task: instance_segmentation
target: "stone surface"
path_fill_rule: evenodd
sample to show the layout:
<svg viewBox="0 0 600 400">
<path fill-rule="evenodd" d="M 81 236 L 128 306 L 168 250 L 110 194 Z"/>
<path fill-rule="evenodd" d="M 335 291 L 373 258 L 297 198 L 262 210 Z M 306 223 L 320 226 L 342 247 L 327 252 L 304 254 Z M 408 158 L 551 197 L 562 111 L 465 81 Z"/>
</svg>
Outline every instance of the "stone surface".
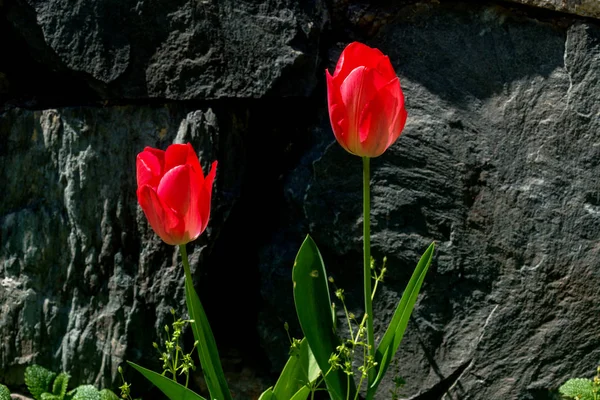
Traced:
<svg viewBox="0 0 600 400">
<path fill-rule="evenodd" d="M 600 18 L 600 3 L 596 0 L 507 0 L 517 3 L 524 4 L 530 6 L 546 8 L 553 10 L 575 14 L 588 17 Z"/>
<path fill-rule="evenodd" d="M 155 334 L 161 332 L 171 306 L 183 313 L 182 270 L 177 266 L 174 249 L 163 246 L 148 228 L 143 215 L 135 204 L 135 153 L 145 145 L 159 146 L 172 141 L 191 140 L 199 150 L 204 165 L 216 157 L 218 146 L 215 116 L 211 109 L 187 112 L 176 107 L 152 108 L 121 107 L 116 109 L 72 109 L 37 111 L 14 110 L 0 117 L 2 136 L 0 176 L 7 190 L 1 200 L 0 301 L 3 306 L 0 322 L 2 381 L 14 385 L 23 376 L 6 376 L 8 369 L 23 370 L 26 365 L 35 362 L 57 370 L 67 370 L 76 382 L 86 381 L 104 386 L 111 385 L 116 376 L 116 369 L 125 357 L 138 358 L 142 355 L 128 353 L 129 343 L 151 347 L 152 335 L 144 335 L 144 329 L 151 328 Z M 196 245 L 192 258 L 196 264 L 204 252 L 206 238 Z M 229 205 L 217 183 L 217 195 L 224 209 Z M 217 207 L 213 219 L 222 222 L 224 217 Z"/>
<path fill-rule="evenodd" d="M 36 60 L 58 71 L 69 70 L 103 98 L 149 98 L 187 99 L 233 97 L 238 98 L 254 98 L 266 95 L 305 95 L 315 86 L 315 67 L 318 61 L 318 42 L 321 30 L 326 20 L 326 10 L 319 0 L 300 3 L 291 0 L 247 1 L 181 0 L 157 3 L 152 1 L 84 0 L 31 0 L 24 4 L 17 2 L 6 9 L 7 18 L 35 53 Z"/>
<path fill-rule="evenodd" d="M 398 356 L 398 374 L 408 380 L 400 398 L 419 399 L 549 399 L 556 388 L 569 377 L 580 375 L 590 376 L 600 355 L 597 345 L 600 284 L 598 241 L 600 234 L 600 216 L 598 212 L 600 137 L 600 26 L 590 23 L 576 23 L 564 30 L 550 24 L 513 16 L 501 8 L 468 6 L 406 7 L 391 17 L 396 22 L 368 38 L 356 37 L 388 54 L 403 84 L 409 116 L 407 128 L 397 144 L 372 162 L 372 242 L 374 258 L 388 257 L 388 277 L 379 294 L 376 307 L 376 336 L 381 335 L 421 253 L 433 239 L 437 242 L 436 256 Z M 330 274 L 352 300 L 351 311 L 362 315 L 360 282 L 362 278 L 361 162 L 334 142 L 325 113 L 314 132 L 318 142 L 287 182 L 288 212 L 295 211 L 276 236 L 276 243 L 264 249 L 262 267 L 266 278 L 262 293 L 280 315 L 294 315 L 290 297 L 289 270 L 304 233 L 309 232 L 319 245 Z M 377 399 L 390 399 L 390 380 L 381 387 Z M 331 51 L 331 65 L 337 60 L 340 48 Z M 290 226 L 293 219 L 304 221 L 304 226 Z"/>
<path fill-rule="evenodd" d="M 382 332 L 421 253 L 433 239 L 438 243 L 436 256 L 398 356 L 398 365 L 383 384 L 377 399 L 389 399 L 393 372 L 408 380 L 401 399 L 551 399 L 553 390 L 569 377 L 591 375 L 600 356 L 598 347 L 600 202 L 599 164 L 600 134 L 600 23 L 563 14 L 539 13 L 539 9 L 455 2 L 326 2 L 240 2 L 96 2 L 81 0 L 72 9 L 62 0 L 0 1 L 0 36 L 11 39 L 0 42 L 0 68 L 0 234 L 0 382 L 21 385 L 24 367 L 34 362 L 73 374 L 73 382 L 117 387 L 116 367 L 126 359 L 159 369 L 151 343 L 159 340 L 172 308 L 184 313 L 182 276 L 174 249 L 163 244 L 149 229 L 135 199 L 134 159 L 145 144 L 163 148 L 175 141 L 192 141 L 205 166 L 215 157 L 219 162 L 211 222 L 205 236 L 189 247 L 198 289 L 214 329 L 229 380 L 238 400 L 251 399 L 274 382 L 288 354 L 284 320 L 299 337 L 292 299 L 291 266 L 305 233 L 313 235 L 338 286 L 345 288 L 350 309 L 360 316 L 361 204 L 360 160 L 344 152 L 333 140 L 325 106 L 323 69 L 333 67 L 344 45 L 357 39 L 388 53 L 403 85 L 410 119 L 400 141 L 372 163 L 373 256 L 388 257 L 388 276 L 378 295 L 376 329 Z M 147 387 L 137 375 L 129 374 L 135 388 Z"/>
<path fill-rule="evenodd" d="M 83 107 L 30 111 L 17 108 L 0 115 L 0 179 L 7 189 L 0 203 L 0 381 L 14 387 L 23 383 L 24 368 L 34 362 L 57 371 L 64 370 L 72 374 L 72 381 L 114 388 L 121 385 L 116 370 L 126 359 L 160 369 L 152 342 L 161 342 L 165 325 L 171 322 L 170 308 L 185 315 L 183 273 L 174 248 L 166 245 L 150 230 L 135 197 L 135 155 L 147 145 L 162 148 L 173 142 L 191 142 L 198 151 L 205 171 L 212 160 L 219 160 L 210 225 L 201 238 L 188 246 L 192 268 L 199 280 L 197 287 L 218 338 L 232 390 L 251 399 L 270 382 L 265 380 L 265 357 L 258 344 L 258 336 L 249 331 L 240 343 L 237 331 L 238 324 L 255 327 L 259 300 L 256 265 L 252 266 L 253 250 L 269 225 L 260 218 L 277 202 L 278 179 L 295 157 L 291 148 L 308 120 L 294 112 L 298 107 L 293 100 L 252 105 L 223 104 L 199 109 L 176 104 L 154 106 Z M 221 313 L 224 297 L 237 302 L 240 315 L 234 319 L 227 313 Z M 128 371 L 139 395 L 143 395 L 148 385 Z M 291 122 L 294 126 L 285 137 L 278 134 Z M 281 118 L 265 118 L 265 113 L 275 111 Z M 188 331 L 185 341 L 191 349 L 192 336 Z M 256 190 L 266 197 L 256 198 Z"/>
</svg>

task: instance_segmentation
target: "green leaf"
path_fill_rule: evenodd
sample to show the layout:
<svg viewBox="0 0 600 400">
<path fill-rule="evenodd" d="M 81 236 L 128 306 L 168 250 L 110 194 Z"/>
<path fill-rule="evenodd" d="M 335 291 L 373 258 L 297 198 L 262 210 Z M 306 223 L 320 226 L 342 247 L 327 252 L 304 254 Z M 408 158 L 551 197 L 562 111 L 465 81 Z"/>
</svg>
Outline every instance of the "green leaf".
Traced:
<svg viewBox="0 0 600 400">
<path fill-rule="evenodd" d="M 41 399 L 44 400 L 61 400 L 59 396 L 51 393 L 45 392 L 41 394 Z"/>
<path fill-rule="evenodd" d="M 258 400 L 277 400 L 273 392 L 272 388 L 273 387 L 269 388 L 262 393 Z"/>
<path fill-rule="evenodd" d="M 100 391 L 100 396 L 101 400 L 119 400 L 119 397 L 112 391 L 108 389 L 104 389 Z"/>
<path fill-rule="evenodd" d="M 593 383 L 591 380 L 582 378 L 573 378 L 575 379 L 570 379 L 562 385 L 559 389 L 560 394 L 563 396 L 579 400 L 593 400 Z"/>
<path fill-rule="evenodd" d="M 198 342 L 197 350 L 200 362 L 211 398 L 221 400 L 232 400 L 232 398 L 222 368 L 217 347 L 206 315 L 199 298 L 193 286 L 191 274 L 188 266 L 185 270 L 185 286 L 186 300 L 189 316 L 194 322 L 191 323 L 194 337 Z"/>
<path fill-rule="evenodd" d="M 128 361 L 129 366 L 130 365 L 143 375 L 167 396 L 170 400 L 207 400 L 202 397 L 191 390 L 167 377 Z"/>
<path fill-rule="evenodd" d="M 347 400 L 347 385 L 350 384 L 349 398 L 353 398 L 356 390 L 352 379 L 348 382 L 347 375 L 340 369 L 330 370 L 329 360 L 331 355 L 336 352 L 336 348 L 340 343 L 340 339 L 336 336 L 326 273 L 322 258 L 314 241 L 307 235 L 298 253 L 294 264 L 293 273 L 294 297 L 296 309 L 300 324 L 318 365 L 324 373 L 324 377 L 329 393 L 334 400 Z"/>
<path fill-rule="evenodd" d="M 70 375 L 62 371 L 55 379 L 53 384 L 52 393 L 57 396 L 60 400 L 64 399 L 67 391 Z"/>
<path fill-rule="evenodd" d="M 307 386 L 303 386 L 299 391 L 294 394 L 294 396 L 289 400 L 306 400 L 310 394 L 311 392 L 310 388 Z"/>
<path fill-rule="evenodd" d="M 69 393 L 73 395 L 72 400 L 101 400 L 100 393 L 97 388 L 91 385 L 81 385 L 76 388 Z"/>
<path fill-rule="evenodd" d="M 367 399 L 372 399 L 390 364 L 401 342 L 427 271 L 431 263 L 435 246 L 432 242 L 419 261 L 405 290 L 389 325 L 382 339 L 377 348 L 375 355 L 375 360 L 377 363 L 377 375 L 374 381 L 368 390 Z"/>
<path fill-rule="evenodd" d="M 24 379 L 29 391 L 33 397 L 37 400 L 42 400 L 41 394 L 46 392 L 50 392 L 50 386 L 56 375 L 55 373 L 44 368 L 38 365 L 34 364 L 26 368 L 24 376 Z"/>
<path fill-rule="evenodd" d="M 0 385 L 0 400 L 11 400 L 10 391 L 5 385 L 1 384 Z"/>
<path fill-rule="evenodd" d="M 300 342 L 300 348 L 291 355 L 286 364 L 273 390 L 274 394 L 277 399 L 290 399 L 304 387 L 308 388 L 307 395 L 310 391 L 309 386 L 316 381 L 320 374 L 320 370 L 305 337 Z"/>
</svg>

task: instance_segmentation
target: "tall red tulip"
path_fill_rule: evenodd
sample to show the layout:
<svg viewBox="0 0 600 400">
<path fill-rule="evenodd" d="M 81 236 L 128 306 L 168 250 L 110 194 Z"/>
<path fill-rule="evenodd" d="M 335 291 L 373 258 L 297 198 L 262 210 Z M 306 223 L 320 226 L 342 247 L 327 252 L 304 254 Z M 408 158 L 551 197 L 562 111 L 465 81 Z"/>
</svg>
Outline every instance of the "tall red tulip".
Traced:
<svg viewBox="0 0 600 400">
<path fill-rule="evenodd" d="M 155 233 L 165 242 L 172 245 L 182 245 L 194 240 L 205 230 L 209 220 L 213 181 L 216 173 L 217 160 L 213 162 L 210 172 L 205 178 L 197 156 L 190 143 L 186 144 L 174 144 L 168 147 L 166 151 L 148 147 L 138 154 L 136 161 L 138 190 L 137 195 L 139 203 Z"/>
<path fill-rule="evenodd" d="M 343 148 L 353 154 L 363 157 L 377 157 L 396 141 L 403 129 L 407 118 L 404 99 L 399 80 L 388 58 L 380 50 L 355 42 L 348 45 L 342 52 L 332 77 L 326 70 L 329 115 L 334 135 Z"/>
</svg>

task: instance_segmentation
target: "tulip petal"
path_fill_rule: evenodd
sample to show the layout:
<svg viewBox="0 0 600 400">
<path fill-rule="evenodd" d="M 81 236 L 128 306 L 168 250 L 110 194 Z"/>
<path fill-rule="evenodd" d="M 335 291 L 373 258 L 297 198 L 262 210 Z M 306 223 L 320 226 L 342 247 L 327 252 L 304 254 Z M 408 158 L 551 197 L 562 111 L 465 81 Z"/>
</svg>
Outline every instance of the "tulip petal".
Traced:
<svg viewBox="0 0 600 400">
<path fill-rule="evenodd" d="M 380 58 L 377 65 L 376 69 L 382 76 L 386 83 L 387 82 L 388 82 L 394 78 L 397 77 L 396 73 L 393 67 L 392 66 L 388 56 L 383 56 L 385 57 Z"/>
<path fill-rule="evenodd" d="M 137 193 L 138 201 L 150 225 L 156 234 L 166 243 L 172 245 L 180 244 L 181 237 L 173 234 L 173 232 L 183 232 L 182 222 L 169 207 L 162 202 L 154 189 L 148 184 L 138 188 Z"/>
<path fill-rule="evenodd" d="M 207 227 L 210 216 L 211 205 L 213 184 L 216 174 L 216 170 L 218 163 L 217 161 L 214 161 L 211 166 L 211 170 L 206 177 L 201 188 L 200 195 L 198 201 L 198 207 L 197 207 L 200 212 L 201 226 L 200 233 L 202 233 Z"/>
<path fill-rule="evenodd" d="M 363 91 L 365 88 L 364 82 L 366 67 L 356 67 L 343 82 L 340 87 L 340 95 L 346 109 L 347 127 L 345 134 L 345 143 L 349 151 L 354 154 L 360 155 L 360 145 L 358 133 L 359 116 L 364 105 L 364 95 Z"/>
<path fill-rule="evenodd" d="M 334 85 L 332 76 L 326 70 L 326 76 L 329 114 L 331 126 L 335 136 L 340 145 L 346 150 L 350 151 L 346 145 L 347 129 L 348 121 L 346 111 L 338 86 Z"/>
<path fill-rule="evenodd" d="M 401 100 L 398 102 L 396 116 L 392 124 L 392 127 L 390 131 L 389 139 L 387 147 L 391 146 L 400 136 L 405 126 L 407 119 L 408 115 L 404 105 L 404 97 L 402 91 L 400 91 Z"/>
<path fill-rule="evenodd" d="M 165 172 L 168 171 L 177 166 L 184 165 L 187 163 L 189 151 L 189 144 L 171 144 L 167 149 L 165 153 Z"/>
<path fill-rule="evenodd" d="M 136 171 L 138 188 L 147 184 L 155 188 L 157 187 L 164 170 L 164 160 L 165 152 L 161 150 L 148 147 L 146 147 L 143 152 L 139 153 L 136 158 Z"/>
<path fill-rule="evenodd" d="M 360 119 L 360 128 L 361 146 L 363 150 L 363 155 L 371 157 L 376 157 L 382 154 L 400 135 L 406 120 L 406 112 L 404 108 L 404 100 L 398 78 L 394 78 L 378 92 L 376 96 L 366 105 Z"/>
<path fill-rule="evenodd" d="M 380 58 L 385 57 L 381 51 L 375 48 L 372 48 L 359 42 L 353 42 L 346 47 L 341 54 L 334 72 L 334 76 L 339 75 L 346 76 L 357 67 L 361 66 L 365 66 L 369 68 L 376 68 Z"/>
<path fill-rule="evenodd" d="M 186 243 L 193 240 L 199 236 L 202 224 L 201 215 L 197 206 L 201 188 L 198 184 L 199 177 L 189 164 L 174 167 L 165 174 L 161 181 L 157 191 L 158 195 L 165 205 L 167 205 L 183 223 L 182 232 L 176 232 L 176 234 L 181 236 Z"/>
<path fill-rule="evenodd" d="M 349 74 L 342 84 L 340 88 L 341 97 L 346 108 L 346 114 L 348 121 L 348 126 L 345 140 L 351 153 L 361 156 L 363 155 L 362 143 L 366 141 L 366 136 L 372 134 L 370 130 L 360 129 L 361 120 L 360 120 L 366 106 L 377 96 L 379 92 L 389 82 L 384 82 L 383 77 L 377 70 L 364 67 L 358 67 Z"/>
<path fill-rule="evenodd" d="M 194 185 L 190 185 L 191 166 L 186 165 L 179 165 L 169 170 L 162 178 L 158 188 L 157 192 L 162 201 L 181 217 L 183 217 L 188 212 L 191 203 L 190 201 Z"/>
<path fill-rule="evenodd" d="M 337 82 L 339 76 L 339 80 L 342 81 L 354 70 L 358 67 L 362 66 L 375 69 L 379 66 L 381 58 L 385 57 L 383 53 L 378 49 L 370 47 L 359 42 L 353 42 L 346 47 L 341 54 L 335 69 L 333 76 L 336 83 L 340 84 L 342 82 Z"/>
<path fill-rule="evenodd" d="M 188 151 L 187 155 L 186 164 L 191 166 L 195 173 L 199 175 L 199 183 L 202 183 L 204 179 L 204 175 L 198 157 L 191 144 L 187 142 Z"/>
</svg>

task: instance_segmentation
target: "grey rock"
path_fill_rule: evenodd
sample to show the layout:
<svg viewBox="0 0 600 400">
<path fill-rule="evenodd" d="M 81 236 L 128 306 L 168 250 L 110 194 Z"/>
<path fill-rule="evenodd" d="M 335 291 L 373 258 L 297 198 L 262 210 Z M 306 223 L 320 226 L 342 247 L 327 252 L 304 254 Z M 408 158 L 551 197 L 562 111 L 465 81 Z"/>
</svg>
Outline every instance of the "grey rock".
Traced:
<svg viewBox="0 0 600 400">
<path fill-rule="evenodd" d="M 587 17 L 600 18 L 600 3 L 596 0 L 508 0 L 510 1 L 523 4 L 530 6 L 540 7 L 558 11 L 571 13 Z"/>
<path fill-rule="evenodd" d="M 36 111 L 14 110 L 0 116 L 0 129 L 3 133 L 0 157 L 0 176 L 6 190 L 0 202 L 0 233 L 3 241 L 0 250 L 0 302 L 3 306 L 0 316 L 0 380 L 9 385 L 22 383 L 22 377 L 8 372 L 35 362 L 53 370 L 70 372 L 74 382 L 92 383 L 104 387 L 116 383 L 117 367 L 126 359 L 155 363 L 151 341 L 159 341 L 165 324 L 171 323 L 170 309 L 175 308 L 179 315 L 185 315 L 183 273 L 174 248 L 165 245 L 151 230 L 137 204 L 135 193 L 135 155 L 146 145 L 162 147 L 174 141 L 190 141 L 199 152 L 204 169 L 217 157 L 219 142 L 217 121 L 211 109 L 187 111 L 177 106 L 158 108 L 144 107 L 88 108 Z M 206 233 L 190 247 L 190 261 L 194 270 L 209 249 L 207 244 L 219 230 L 218 225 L 223 223 L 233 198 L 223 198 L 221 191 L 223 180 L 217 179 L 214 198 L 219 205 L 213 208 L 212 221 Z M 233 147 L 228 149 L 231 156 L 237 157 Z"/>
<path fill-rule="evenodd" d="M 172 142 L 191 142 L 199 153 L 205 172 L 213 160 L 219 160 L 210 221 L 206 232 L 187 247 L 197 288 L 216 336 L 231 389 L 240 399 L 255 398 L 272 383 L 266 372 L 264 350 L 259 347 L 256 329 L 259 299 L 256 247 L 267 237 L 271 223 L 265 217 L 278 204 L 281 174 L 294 163 L 294 140 L 303 140 L 309 119 L 297 113 L 297 100 L 276 100 L 256 104 L 218 103 L 213 107 L 194 108 L 181 104 L 146 106 L 83 107 L 30 111 L 17 108 L 0 115 L 0 180 L 6 189 L 0 204 L 0 381 L 13 387 L 23 384 L 23 369 L 34 362 L 55 371 L 69 371 L 72 384 L 89 384 L 116 389 L 121 383 L 116 370 L 126 359 L 160 371 L 161 365 L 151 343 L 164 341 L 164 325 L 172 323 L 171 307 L 181 316 L 186 316 L 182 268 L 175 248 L 164 244 L 150 229 L 136 199 L 135 156 L 146 146 L 164 148 Z M 135 394 L 145 398 L 148 385 L 139 374 L 125 367 Z M 199 371 L 193 378 L 197 390 L 203 390 Z M 183 336 L 190 349 L 193 339 L 189 329 Z M 231 317 L 230 303 L 236 304 L 236 318 Z M 240 326 L 246 328 L 240 341 Z"/>
<path fill-rule="evenodd" d="M 16 400 L 34 400 L 29 397 L 24 396 L 19 394 L 11 394 L 11 399 Z"/>
<path fill-rule="evenodd" d="M 0 296 L 0 382 L 21 385 L 24 368 L 33 362 L 72 374 L 73 382 L 115 387 L 117 366 L 126 359 L 159 369 L 152 347 L 170 321 L 170 307 L 184 315 L 183 278 L 176 253 L 153 234 L 136 204 L 134 159 L 145 144 L 163 148 L 173 142 L 191 141 L 200 154 L 205 170 L 213 159 L 220 160 L 211 220 L 208 231 L 189 248 L 197 285 L 220 346 L 228 378 L 239 399 L 256 398 L 261 389 L 273 384 L 288 354 L 283 321 L 288 321 L 295 336 L 300 336 L 292 299 L 291 268 L 303 236 L 309 232 L 319 244 L 329 272 L 346 291 L 349 309 L 361 316 L 361 160 L 344 152 L 333 140 L 324 101 L 323 68 L 333 66 L 345 44 L 357 39 L 388 53 L 404 87 L 410 120 L 400 141 L 372 163 L 372 241 L 375 260 L 388 257 L 388 275 L 376 302 L 376 332 L 380 337 L 422 252 L 433 239 L 438 243 L 436 255 L 394 366 L 377 397 L 388 400 L 394 373 L 408 380 L 400 396 L 413 399 L 547 399 L 562 382 L 573 376 L 590 376 L 600 355 L 598 347 L 599 277 L 597 272 L 600 213 L 598 170 L 600 27 L 596 22 L 557 15 L 537 19 L 535 8 L 518 15 L 500 6 L 453 2 L 403 2 L 401 6 L 334 1 L 328 11 L 321 2 L 171 2 L 158 4 L 82 0 L 71 9 L 62 1 L 5 2 L 0 13 L 11 22 L 10 35 L 22 37 L 32 60 L 46 68 L 35 83 L 59 76 L 90 87 L 97 96 L 128 103 L 131 98 L 214 99 L 206 102 L 173 102 L 69 108 L 45 107 L 43 111 L 15 108 L 0 115 Z M 1 59 L 0 66 L 12 83 L 2 95 L 15 97 L 25 81 L 38 75 L 21 72 L 12 59 Z M 48 90 L 46 101 L 64 101 L 59 90 Z M 37 85 L 27 86 L 33 105 Z M 68 97 L 72 105 L 91 97 Z M 320 53 L 331 58 L 321 65 Z M 260 360 L 266 353 L 271 365 Z"/>
<path fill-rule="evenodd" d="M 600 117 L 598 82 L 600 78 L 600 26 L 591 22 L 574 23 L 564 30 L 552 24 L 514 16 L 498 7 L 468 6 L 406 7 L 372 37 L 358 38 L 388 54 L 402 82 L 410 119 L 399 141 L 380 157 L 372 160 L 372 246 L 374 259 L 388 258 L 388 276 L 376 300 L 376 337 L 381 337 L 417 261 L 430 242 L 437 241 L 436 255 L 397 357 L 398 367 L 391 369 L 376 398 L 389 399 L 394 374 L 404 377 L 408 384 L 399 392 L 402 399 L 548 399 L 559 385 L 573 376 L 590 376 L 600 356 L 597 344 L 600 277 L 597 272 L 600 216 L 598 212 Z M 305 233 L 310 233 L 319 246 L 330 274 L 345 291 L 351 311 L 362 316 L 362 276 L 361 159 L 345 152 L 334 140 L 325 113 L 321 123 L 313 131 L 317 143 L 286 183 L 289 214 L 300 212 L 304 225 L 289 227 L 286 219 L 273 244 L 264 249 L 261 267 L 268 280 L 261 289 L 279 315 L 293 314 L 289 269 Z M 330 53 L 333 66 L 342 47 Z"/>
<path fill-rule="evenodd" d="M 318 0 L 303 3 L 287 0 L 271 0 L 264 2 L 242 1 L 182 0 L 158 3 L 149 1 L 79 0 L 75 3 L 67 0 L 30 0 L 27 5 L 15 5 L 6 13 L 18 33 L 34 51 L 38 61 L 55 69 L 74 72 L 103 98 L 141 98 L 200 99 L 228 97 L 239 98 L 254 98 L 270 94 L 289 96 L 306 96 L 315 86 L 315 68 L 318 62 L 318 41 L 327 17 L 324 5 Z"/>
</svg>

